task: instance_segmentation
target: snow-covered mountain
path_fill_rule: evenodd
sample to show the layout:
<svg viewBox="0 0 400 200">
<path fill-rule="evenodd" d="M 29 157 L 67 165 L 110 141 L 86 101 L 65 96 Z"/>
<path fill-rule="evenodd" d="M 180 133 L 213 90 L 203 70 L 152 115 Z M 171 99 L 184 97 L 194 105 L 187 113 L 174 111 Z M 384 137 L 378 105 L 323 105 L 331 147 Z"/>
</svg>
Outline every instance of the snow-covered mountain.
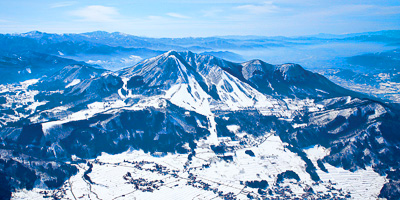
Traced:
<svg viewBox="0 0 400 200">
<path fill-rule="evenodd" d="M 0 50 L 0 84 L 5 84 L 26 81 L 26 80 L 35 79 L 41 78 L 43 76 L 50 75 L 57 72 L 67 65 L 78 64 L 84 64 L 84 62 L 80 62 L 51 55 L 43 53 L 39 53 L 32 51 L 15 52 L 3 51 Z"/>
<path fill-rule="evenodd" d="M 257 59 L 242 63 L 234 63 L 213 56 L 184 52 L 170 51 L 156 57 L 145 60 L 131 67 L 114 72 L 95 68 L 85 65 L 69 65 L 50 76 L 37 80 L 0 86 L 0 153 L 0 190 L 3 197 L 26 198 L 112 199 L 119 198 L 158 199 L 162 197 L 169 199 L 214 199 L 291 198 L 334 198 L 374 199 L 381 197 L 392 199 L 398 198 L 399 179 L 396 173 L 400 168 L 400 159 L 399 111 L 392 105 L 369 99 L 365 95 L 348 90 L 336 85 L 321 75 L 310 72 L 295 64 L 272 65 Z"/>
</svg>

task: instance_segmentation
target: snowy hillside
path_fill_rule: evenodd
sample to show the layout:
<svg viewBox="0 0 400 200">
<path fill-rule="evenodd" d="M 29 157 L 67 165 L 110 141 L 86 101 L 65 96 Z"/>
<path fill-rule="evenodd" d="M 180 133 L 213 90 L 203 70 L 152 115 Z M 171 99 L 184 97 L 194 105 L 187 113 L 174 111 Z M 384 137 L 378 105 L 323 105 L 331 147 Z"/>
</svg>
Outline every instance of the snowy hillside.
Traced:
<svg viewBox="0 0 400 200">
<path fill-rule="evenodd" d="M 364 95 L 340 87 L 319 74 L 312 73 L 295 64 L 272 65 L 257 59 L 242 63 L 234 63 L 213 56 L 184 52 L 169 51 L 156 57 L 145 60 L 131 67 L 114 72 L 83 65 L 69 65 L 48 77 L 14 84 L 0 85 L 0 190 L 3 197 L 18 199 L 42 198 L 83 199 L 260 199 L 268 198 L 357 199 L 397 198 L 400 178 L 395 174 L 400 168 L 400 156 L 399 111 L 392 105 L 369 99 Z"/>
</svg>

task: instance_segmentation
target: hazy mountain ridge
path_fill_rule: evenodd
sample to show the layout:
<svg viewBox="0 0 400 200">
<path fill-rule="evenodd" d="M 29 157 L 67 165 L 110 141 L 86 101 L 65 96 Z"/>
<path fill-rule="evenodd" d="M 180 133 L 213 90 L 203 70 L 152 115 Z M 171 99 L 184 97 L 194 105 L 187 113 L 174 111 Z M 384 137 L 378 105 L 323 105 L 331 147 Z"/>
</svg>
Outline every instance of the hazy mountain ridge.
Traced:
<svg viewBox="0 0 400 200">
<path fill-rule="evenodd" d="M 4 52 L 0 51 L 0 65 L 1 71 L 0 76 L 1 78 L 0 83 L 3 84 L 18 82 L 21 82 L 26 80 L 40 78 L 43 76 L 50 75 L 57 72 L 61 69 L 67 65 L 74 64 L 78 64 L 82 65 L 84 63 L 47 54 L 30 51 L 20 52 L 21 53 Z"/>
<path fill-rule="evenodd" d="M 111 33 L 103 31 L 98 31 L 76 34 L 54 34 L 35 31 L 19 34 L 11 34 L 14 36 L 19 36 L 42 40 L 50 40 L 58 42 L 73 41 L 85 41 L 117 47 L 118 46 L 129 48 L 135 47 L 165 50 L 173 49 L 180 50 L 188 49 L 188 47 L 195 46 L 203 47 L 205 49 L 214 48 L 218 49 L 243 48 L 251 48 L 268 47 L 268 45 L 282 45 L 279 41 L 292 41 L 308 39 L 311 40 L 349 40 L 372 41 L 391 43 L 398 41 L 400 38 L 400 30 L 386 30 L 382 31 L 345 34 L 320 34 L 308 36 L 296 36 L 292 37 L 274 36 L 225 36 L 203 37 L 170 38 L 154 38 L 135 36 L 133 35 L 116 32 Z"/>
<path fill-rule="evenodd" d="M 371 96 L 375 96 L 389 102 L 399 103 L 399 98 L 398 88 L 400 87 L 399 83 L 400 77 L 399 72 L 400 62 L 399 49 L 395 49 L 388 51 L 363 54 L 355 56 L 343 58 L 343 64 L 335 68 L 316 70 L 317 71 L 335 82 L 340 84 L 345 87 L 353 90 L 370 94 Z"/>
</svg>

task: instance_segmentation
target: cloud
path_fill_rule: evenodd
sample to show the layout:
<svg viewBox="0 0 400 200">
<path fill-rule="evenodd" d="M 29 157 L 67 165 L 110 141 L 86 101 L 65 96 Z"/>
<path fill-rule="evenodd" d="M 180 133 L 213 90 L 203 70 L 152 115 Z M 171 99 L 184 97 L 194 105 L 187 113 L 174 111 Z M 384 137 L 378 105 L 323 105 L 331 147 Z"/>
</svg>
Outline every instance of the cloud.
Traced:
<svg viewBox="0 0 400 200">
<path fill-rule="evenodd" d="M 76 1 L 66 1 L 64 2 L 60 2 L 51 4 L 50 7 L 51 8 L 58 8 L 71 6 L 77 3 Z"/>
<path fill-rule="evenodd" d="M 0 18 L 0 23 L 11 23 L 12 21 L 1 19 Z"/>
<path fill-rule="evenodd" d="M 354 17 L 363 17 L 372 19 L 381 16 L 397 15 L 400 14 L 400 6 L 382 6 L 366 4 L 347 4 L 349 5 L 330 6 L 332 7 L 300 13 L 294 17 L 303 16 L 310 18 L 308 19 L 314 20 L 323 19 L 329 17 L 333 19 L 345 18 L 349 21 L 353 21 Z"/>
<path fill-rule="evenodd" d="M 214 17 L 219 16 L 217 15 L 223 12 L 223 10 L 222 9 L 218 9 L 214 8 L 215 9 L 209 9 L 201 11 L 202 12 L 204 17 Z"/>
<path fill-rule="evenodd" d="M 400 14 L 400 6 L 373 6 L 371 9 L 371 14 L 376 15 L 395 15 Z"/>
<path fill-rule="evenodd" d="M 116 21 L 115 17 L 117 17 L 120 15 L 117 10 L 117 9 L 113 7 L 109 7 L 98 5 L 92 5 L 84 8 L 83 8 L 70 12 L 71 15 L 74 16 L 81 18 L 80 20 L 84 21 L 95 22 L 111 22 Z"/>
<path fill-rule="evenodd" d="M 191 17 L 187 16 L 177 13 L 167 13 L 166 15 L 170 16 L 171 17 L 183 19 L 188 19 Z"/>
<path fill-rule="evenodd" d="M 235 9 L 244 11 L 255 14 L 273 13 L 278 11 L 279 9 L 279 7 L 275 5 L 274 5 L 272 1 L 267 1 L 260 4 L 250 4 L 242 5 L 235 7 Z"/>
</svg>

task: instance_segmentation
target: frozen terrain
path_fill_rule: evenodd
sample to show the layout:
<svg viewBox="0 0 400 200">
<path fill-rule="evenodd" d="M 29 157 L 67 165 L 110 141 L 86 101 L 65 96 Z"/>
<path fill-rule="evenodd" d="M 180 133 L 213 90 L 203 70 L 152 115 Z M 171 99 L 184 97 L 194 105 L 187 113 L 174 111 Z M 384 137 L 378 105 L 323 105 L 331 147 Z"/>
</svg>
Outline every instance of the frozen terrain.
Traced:
<svg viewBox="0 0 400 200">
<path fill-rule="evenodd" d="M 398 179 L 393 174 L 398 169 L 399 153 L 397 134 L 399 114 L 396 108 L 336 85 L 321 75 L 310 72 L 295 64 L 272 65 L 257 59 L 242 63 L 233 63 L 213 56 L 196 54 L 189 51 L 183 52 L 169 51 L 156 57 L 145 60 L 131 67 L 114 72 L 83 65 L 67 66 L 51 76 L 12 84 L 1 85 L 1 154 L 0 165 L 7 175 L 0 174 L 7 182 L 14 199 L 176 199 L 376 199 L 384 196 L 387 187 Z"/>
</svg>

